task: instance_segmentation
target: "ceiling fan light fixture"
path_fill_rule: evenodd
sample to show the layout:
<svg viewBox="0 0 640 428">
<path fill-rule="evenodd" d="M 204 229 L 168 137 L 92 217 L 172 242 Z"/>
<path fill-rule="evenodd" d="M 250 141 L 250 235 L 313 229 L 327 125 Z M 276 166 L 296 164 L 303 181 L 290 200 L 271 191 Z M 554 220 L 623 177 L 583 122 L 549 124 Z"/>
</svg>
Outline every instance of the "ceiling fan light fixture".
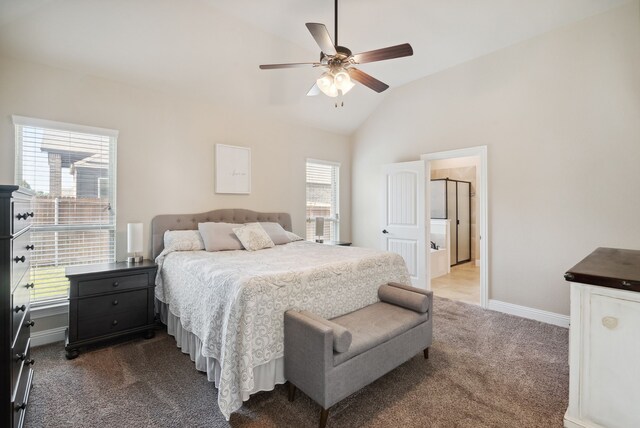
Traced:
<svg viewBox="0 0 640 428">
<path fill-rule="evenodd" d="M 342 68 L 334 74 L 334 82 L 337 89 L 342 91 L 345 92 L 345 89 L 348 88 L 351 81 L 350 77 L 346 70 Z"/>
<path fill-rule="evenodd" d="M 338 94 L 338 89 L 334 82 L 334 78 L 332 74 L 326 71 L 320 78 L 318 78 L 316 82 L 320 90 L 326 95 L 330 97 L 336 97 Z"/>
</svg>

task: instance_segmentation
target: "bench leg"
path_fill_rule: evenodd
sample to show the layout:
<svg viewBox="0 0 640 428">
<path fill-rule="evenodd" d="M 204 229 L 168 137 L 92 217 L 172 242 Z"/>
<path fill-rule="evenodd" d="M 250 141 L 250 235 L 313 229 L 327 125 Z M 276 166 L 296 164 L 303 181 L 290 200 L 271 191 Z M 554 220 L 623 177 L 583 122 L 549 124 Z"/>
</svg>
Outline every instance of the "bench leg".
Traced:
<svg viewBox="0 0 640 428">
<path fill-rule="evenodd" d="M 324 407 L 321 412 L 319 424 L 319 428 L 325 428 L 326 426 L 328 415 L 328 409 L 324 409 Z"/>
<path fill-rule="evenodd" d="M 296 388 L 296 386 L 290 382 L 289 383 L 289 393 L 288 398 L 290 402 L 293 402 L 295 398 Z"/>
<path fill-rule="evenodd" d="M 429 357 L 429 349 L 428 347 L 423 350 L 425 360 L 426 359 L 430 358 Z"/>
</svg>

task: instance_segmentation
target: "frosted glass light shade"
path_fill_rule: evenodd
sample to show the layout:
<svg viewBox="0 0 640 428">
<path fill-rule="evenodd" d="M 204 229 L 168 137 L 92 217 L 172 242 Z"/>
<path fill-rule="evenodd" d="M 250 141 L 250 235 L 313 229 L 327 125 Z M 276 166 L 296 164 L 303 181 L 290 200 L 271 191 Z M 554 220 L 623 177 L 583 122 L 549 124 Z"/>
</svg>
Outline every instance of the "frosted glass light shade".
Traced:
<svg viewBox="0 0 640 428">
<path fill-rule="evenodd" d="M 338 90 L 335 85 L 333 76 L 328 72 L 322 75 L 316 82 L 320 90 L 326 95 L 330 97 L 334 97 L 338 96 Z"/>
<path fill-rule="evenodd" d="M 342 71 L 337 72 L 334 77 L 334 82 L 337 89 L 343 91 L 344 93 L 345 88 L 347 88 L 351 82 L 351 79 L 349 75 L 345 70 L 340 70 Z"/>
<path fill-rule="evenodd" d="M 127 226 L 127 249 L 128 253 L 138 253 L 142 252 L 143 248 L 143 223 L 129 223 Z"/>
</svg>

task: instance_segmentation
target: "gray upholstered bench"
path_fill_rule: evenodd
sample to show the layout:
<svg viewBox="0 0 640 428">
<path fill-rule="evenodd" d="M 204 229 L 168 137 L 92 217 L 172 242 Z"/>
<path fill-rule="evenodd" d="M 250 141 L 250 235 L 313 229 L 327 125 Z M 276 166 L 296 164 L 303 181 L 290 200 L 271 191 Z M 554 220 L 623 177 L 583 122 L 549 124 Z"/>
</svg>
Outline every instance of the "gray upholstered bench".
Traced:
<svg viewBox="0 0 640 428">
<path fill-rule="evenodd" d="M 381 301 L 345 315 L 328 320 L 306 311 L 286 311 L 284 323 L 284 364 L 285 376 L 289 383 L 289 400 L 293 401 L 297 387 L 322 406 L 320 421 L 321 428 L 327 424 L 328 408 L 397 367 L 423 350 L 425 359 L 428 358 L 428 349 L 432 342 L 432 292 L 395 283 L 379 287 L 378 295 Z"/>
</svg>

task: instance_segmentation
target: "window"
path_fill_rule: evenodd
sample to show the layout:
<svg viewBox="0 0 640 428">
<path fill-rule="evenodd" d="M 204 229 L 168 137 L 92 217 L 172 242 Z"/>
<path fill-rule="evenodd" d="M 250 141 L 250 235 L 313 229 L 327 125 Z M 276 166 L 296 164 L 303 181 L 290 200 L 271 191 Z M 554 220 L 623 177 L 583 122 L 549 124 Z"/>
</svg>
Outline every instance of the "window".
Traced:
<svg viewBox="0 0 640 428">
<path fill-rule="evenodd" d="M 306 216 L 307 220 L 306 235 L 307 240 L 315 240 L 315 217 L 325 217 L 324 228 L 324 237 L 333 240 L 339 240 L 339 174 L 340 164 L 331 162 L 309 159 L 307 159 L 306 166 Z"/>
<path fill-rule="evenodd" d="M 31 281 L 35 283 L 32 294 L 33 302 L 37 304 L 51 303 L 67 297 L 69 285 L 64 273 L 67 266 L 115 261 L 115 234 L 116 226 L 115 203 L 115 168 L 117 131 L 13 116 L 16 134 L 16 184 L 35 190 L 34 215 L 32 226 L 32 242 L 35 246 L 31 268 Z"/>
</svg>

